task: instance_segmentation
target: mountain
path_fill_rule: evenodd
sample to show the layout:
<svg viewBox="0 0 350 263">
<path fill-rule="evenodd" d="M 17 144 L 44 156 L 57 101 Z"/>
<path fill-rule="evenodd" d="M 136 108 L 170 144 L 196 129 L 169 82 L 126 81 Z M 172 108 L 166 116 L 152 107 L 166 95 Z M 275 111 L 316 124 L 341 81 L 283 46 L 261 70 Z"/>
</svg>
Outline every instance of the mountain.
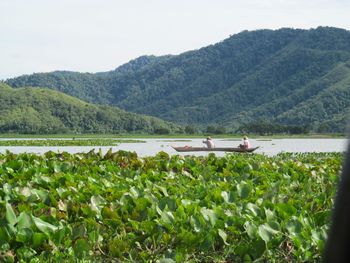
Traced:
<svg viewBox="0 0 350 263">
<path fill-rule="evenodd" d="M 144 56 L 130 62 L 112 71 L 102 73 L 88 74 L 69 72 L 58 72 L 35 74 L 7 80 L 7 83 L 14 87 L 29 86 L 42 86 L 52 88 L 95 103 L 115 105 L 129 111 L 146 114 L 182 124 L 191 124 L 224 126 L 233 131 L 245 123 L 270 122 L 289 125 L 308 125 L 311 129 L 319 131 L 344 131 L 346 119 L 350 110 L 349 82 L 350 48 L 350 31 L 329 27 L 319 27 L 315 29 L 306 30 L 285 28 L 277 30 L 244 31 L 216 44 L 174 56 L 150 57 Z"/>
<path fill-rule="evenodd" d="M 178 125 L 163 121 L 154 117 L 145 116 L 133 113 L 126 112 L 116 107 L 90 104 L 81 100 L 53 90 L 42 88 L 24 88 L 14 89 L 5 84 L 0 83 L 0 132 L 37 133 L 116 133 L 129 132 L 158 133 L 179 132 L 182 128 Z"/>
</svg>

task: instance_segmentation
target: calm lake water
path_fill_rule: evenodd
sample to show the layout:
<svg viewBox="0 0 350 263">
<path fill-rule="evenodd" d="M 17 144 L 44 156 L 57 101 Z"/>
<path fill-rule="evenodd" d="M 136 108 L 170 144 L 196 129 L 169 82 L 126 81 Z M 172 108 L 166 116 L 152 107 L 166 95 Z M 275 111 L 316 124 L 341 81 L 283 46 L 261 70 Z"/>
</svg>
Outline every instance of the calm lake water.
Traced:
<svg viewBox="0 0 350 263">
<path fill-rule="evenodd" d="M 123 150 L 130 151 L 135 151 L 140 156 L 151 156 L 156 154 L 161 151 L 167 152 L 168 154 L 193 155 L 208 155 L 210 152 L 195 152 L 177 153 L 170 145 L 179 146 L 205 146 L 202 142 L 203 138 L 199 139 L 163 139 L 142 139 L 146 143 L 122 143 L 116 146 L 79 146 L 45 147 L 26 147 L 19 146 L 7 147 L 0 146 L 0 152 L 3 153 L 8 150 L 14 153 L 21 153 L 28 152 L 41 154 L 48 151 L 61 152 L 65 151 L 70 153 L 87 152 L 94 148 L 98 151 L 100 148 L 105 154 L 111 147 L 113 151 Z M 348 139 L 288 139 L 258 140 L 250 139 L 250 141 L 253 147 L 257 146 L 261 147 L 254 152 L 269 155 L 274 155 L 283 152 L 342 152 L 346 150 Z M 240 140 L 218 139 L 214 140 L 217 147 L 237 147 L 241 142 Z M 226 152 L 214 152 L 218 156 L 224 156 Z M 1 140 L 7 140 L 9 139 L 3 138 Z"/>
</svg>

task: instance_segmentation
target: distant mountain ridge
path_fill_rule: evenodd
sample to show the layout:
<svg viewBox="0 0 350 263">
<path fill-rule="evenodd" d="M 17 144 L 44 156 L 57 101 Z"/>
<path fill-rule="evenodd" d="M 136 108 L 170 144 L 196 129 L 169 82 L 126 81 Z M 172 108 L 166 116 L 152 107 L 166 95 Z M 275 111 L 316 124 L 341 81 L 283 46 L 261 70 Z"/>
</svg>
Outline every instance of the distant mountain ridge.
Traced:
<svg viewBox="0 0 350 263">
<path fill-rule="evenodd" d="M 169 132 L 177 132 L 182 129 L 180 126 L 152 117 L 126 112 L 118 108 L 104 105 L 95 105 L 53 90 L 41 88 L 26 88 L 14 89 L 0 82 L 0 132 L 31 133 L 36 134 L 41 133 L 45 134 L 52 133 L 122 133 L 127 132 L 146 133 Z"/>
<path fill-rule="evenodd" d="M 287 124 L 309 125 L 313 130 L 333 132 L 344 131 L 347 116 L 350 110 L 350 65 L 350 31 L 329 27 L 321 27 L 307 30 L 285 28 L 274 30 L 243 31 L 216 44 L 174 56 L 144 56 L 134 60 L 112 71 L 101 73 L 89 74 L 70 72 L 58 72 L 34 74 L 6 80 L 12 87 L 37 86 L 52 88 L 95 103 L 115 105 L 129 111 L 146 114 L 182 124 L 219 125 L 235 130 L 243 124 L 265 121 Z"/>
</svg>

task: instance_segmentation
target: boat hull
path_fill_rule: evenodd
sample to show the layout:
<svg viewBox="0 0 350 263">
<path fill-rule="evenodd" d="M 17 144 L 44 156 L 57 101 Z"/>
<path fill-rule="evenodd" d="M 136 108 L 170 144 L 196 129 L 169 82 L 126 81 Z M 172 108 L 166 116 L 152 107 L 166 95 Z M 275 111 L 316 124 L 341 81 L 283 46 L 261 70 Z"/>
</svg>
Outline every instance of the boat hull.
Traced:
<svg viewBox="0 0 350 263">
<path fill-rule="evenodd" d="M 218 147 L 210 149 L 209 148 L 201 147 L 193 147 L 189 146 L 179 147 L 171 146 L 178 152 L 200 152 L 198 151 L 213 152 L 217 151 L 222 152 L 252 152 L 259 148 L 260 147 L 257 147 L 246 149 L 241 148 L 237 147 Z"/>
</svg>

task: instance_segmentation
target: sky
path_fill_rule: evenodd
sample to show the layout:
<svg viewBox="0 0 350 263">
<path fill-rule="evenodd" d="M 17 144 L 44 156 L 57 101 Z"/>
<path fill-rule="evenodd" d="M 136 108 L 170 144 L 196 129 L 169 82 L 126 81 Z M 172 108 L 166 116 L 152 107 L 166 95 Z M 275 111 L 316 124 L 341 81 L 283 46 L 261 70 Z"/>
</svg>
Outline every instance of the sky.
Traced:
<svg viewBox="0 0 350 263">
<path fill-rule="evenodd" d="M 307 29 L 322 26 L 332 26 L 350 30 L 350 0 L 29 0 L 0 0 L 0 80 L 36 72 L 48 72 L 56 70 L 66 70 L 84 72 L 94 72 L 109 71 L 142 55 L 154 55 L 177 54 L 216 43 L 244 30 L 275 29 L 286 27 Z"/>
</svg>

